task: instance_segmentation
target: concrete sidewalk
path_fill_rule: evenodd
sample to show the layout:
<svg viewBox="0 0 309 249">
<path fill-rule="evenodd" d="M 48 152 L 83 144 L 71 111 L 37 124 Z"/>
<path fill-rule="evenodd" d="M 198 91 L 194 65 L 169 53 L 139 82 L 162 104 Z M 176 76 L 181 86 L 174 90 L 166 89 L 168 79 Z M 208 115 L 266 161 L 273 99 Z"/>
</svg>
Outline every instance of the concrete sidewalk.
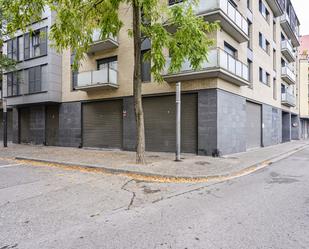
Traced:
<svg viewBox="0 0 309 249">
<path fill-rule="evenodd" d="M 304 148 L 309 145 L 309 141 L 294 141 L 291 142 L 263 148 L 219 158 L 191 155 L 193 154 L 184 154 L 181 162 L 174 162 L 174 154 L 170 153 L 146 153 L 147 165 L 139 165 L 135 164 L 135 153 L 116 150 L 96 150 L 72 148 L 9 144 L 8 148 L 0 147 L 0 157 L 4 158 L 24 160 L 35 162 L 41 164 L 53 164 L 56 166 L 64 166 L 72 168 L 85 168 L 88 170 L 102 171 L 107 173 L 129 175 L 136 178 L 149 178 L 149 180 L 167 181 L 169 180 L 190 181 L 188 180 L 204 181 L 222 178 L 230 178 L 249 173 L 296 152 Z"/>
</svg>

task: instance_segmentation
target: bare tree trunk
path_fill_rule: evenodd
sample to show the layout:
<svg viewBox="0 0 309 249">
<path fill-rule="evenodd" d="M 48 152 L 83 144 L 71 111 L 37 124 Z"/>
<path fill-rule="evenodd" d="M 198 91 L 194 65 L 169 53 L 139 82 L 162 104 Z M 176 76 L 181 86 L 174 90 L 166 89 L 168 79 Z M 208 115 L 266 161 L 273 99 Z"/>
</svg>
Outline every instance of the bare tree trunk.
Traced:
<svg viewBox="0 0 309 249">
<path fill-rule="evenodd" d="M 142 102 L 142 93 L 141 70 L 141 27 L 140 29 L 141 21 L 141 9 L 139 5 L 137 0 L 133 0 L 133 27 L 134 49 L 134 69 L 133 86 L 135 114 L 136 121 L 137 131 L 136 163 L 141 164 L 145 164 L 145 139 L 144 120 L 144 116 Z"/>
</svg>

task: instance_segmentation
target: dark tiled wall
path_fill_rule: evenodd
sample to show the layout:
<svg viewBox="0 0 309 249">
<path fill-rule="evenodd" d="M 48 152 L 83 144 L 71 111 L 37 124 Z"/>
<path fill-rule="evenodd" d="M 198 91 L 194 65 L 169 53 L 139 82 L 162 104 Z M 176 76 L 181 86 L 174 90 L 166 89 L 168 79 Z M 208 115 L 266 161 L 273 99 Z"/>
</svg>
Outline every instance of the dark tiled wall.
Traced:
<svg viewBox="0 0 309 249">
<path fill-rule="evenodd" d="M 60 105 L 59 112 L 59 146 L 73 147 L 77 147 L 81 146 L 82 140 L 82 128 L 81 107 L 81 102 L 74 102 L 70 103 L 63 103 Z"/>
<path fill-rule="evenodd" d="M 268 146 L 277 144 L 281 143 L 282 139 L 282 113 L 280 109 L 274 108 L 272 106 L 266 105 L 264 103 L 262 110 L 262 121 L 264 125 L 262 136 L 263 142 L 263 146 Z"/>
<path fill-rule="evenodd" d="M 222 155 L 241 152 L 246 151 L 246 99 L 240 96 L 226 92 L 227 91 L 217 90 L 218 97 L 218 148 Z"/>
<path fill-rule="evenodd" d="M 209 90 L 203 90 L 199 91 L 198 96 L 198 155 L 211 155 L 218 148 L 217 145 L 217 89 L 211 89 Z"/>
<path fill-rule="evenodd" d="M 123 99 L 123 127 L 123 149 L 126 150 L 132 151 L 136 149 L 136 123 L 134 109 L 134 101 L 133 97 L 127 97 Z"/>
</svg>

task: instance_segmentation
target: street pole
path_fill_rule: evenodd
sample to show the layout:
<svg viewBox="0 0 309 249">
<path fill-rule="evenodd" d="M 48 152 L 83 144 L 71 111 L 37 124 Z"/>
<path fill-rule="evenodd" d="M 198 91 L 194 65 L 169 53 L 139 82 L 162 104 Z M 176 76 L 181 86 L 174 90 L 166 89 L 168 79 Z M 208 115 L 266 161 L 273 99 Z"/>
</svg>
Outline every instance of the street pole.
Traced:
<svg viewBox="0 0 309 249">
<path fill-rule="evenodd" d="M 181 82 L 177 82 L 179 83 L 176 83 L 176 157 L 175 161 L 181 161 L 180 155 L 181 151 Z"/>
<path fill-rule="evenodd" d="M 7 147 L 7 105 L 6 100 L 7 99 L 3 98 L 3 146 L 6 147 Z"/>
</svg>

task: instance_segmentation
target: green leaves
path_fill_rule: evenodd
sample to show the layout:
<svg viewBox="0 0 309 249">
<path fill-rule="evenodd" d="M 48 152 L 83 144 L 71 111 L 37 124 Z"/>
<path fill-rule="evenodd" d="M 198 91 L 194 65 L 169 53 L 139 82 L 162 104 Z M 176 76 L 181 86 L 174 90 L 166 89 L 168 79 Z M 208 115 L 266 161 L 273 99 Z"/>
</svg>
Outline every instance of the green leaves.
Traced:
<svg viewBox="0 0 309 249">
<path fill-rule="evenodd" d="M 53 42 L 53 46 L 60 52 L 64 49 L 70 48 L 75 54 L 75 67 L 77 67 L 77 61 L 81 61 L 84 57 L 90 46 L 93 42 L 93 32 L 100 29 L 100 38 L 104 40 L 111 35 L 115 37 L 123 26 L 122 20 L 119 16 L 119 12 L 124 10 L 131 11 L 130 7 L 134 3 L 141 7 L 143 21 L 141 28 L 143 39 L 147 38 L 151 40 L 151 51 L 145 55 L 145 60 L 150 60 L 152 66 L 151 71 L 156 81 L 163 82 L 162 72 L 165 68 L 168 53 L 170 57 L 170 63 L 169 72 L 174 73 L 180 70 L 184 61 L 188 61 L 194 69 L 198 69 L 203 62 L 207 59 L 209 48 L 214 45 L 213 40 L 209 38 L 210 33 L 215 31 L 219 26 L 217 23 L 208 23 L 201 17 L 197 17 L 195 11 L 196 4 L 200 1 L 194 0 L 185 0 L 181 3 L 170 6 L 166 5 L 165 1 L 157 0 L 13 0 L 0 0 L 1 7 L 4 17 L 7 21 L 6 31 L 11 34 L 19 29 L 26 30 L 28 25 L 34 21 L 40 19 L 44 6 L 48 6 L 53 11 L 57 12 L 57 17 L 50 30 L 50 38 Z M 128 29 L 128 37 L 132 38 L 133 34 L 132 29 Z"/>
</svg>

